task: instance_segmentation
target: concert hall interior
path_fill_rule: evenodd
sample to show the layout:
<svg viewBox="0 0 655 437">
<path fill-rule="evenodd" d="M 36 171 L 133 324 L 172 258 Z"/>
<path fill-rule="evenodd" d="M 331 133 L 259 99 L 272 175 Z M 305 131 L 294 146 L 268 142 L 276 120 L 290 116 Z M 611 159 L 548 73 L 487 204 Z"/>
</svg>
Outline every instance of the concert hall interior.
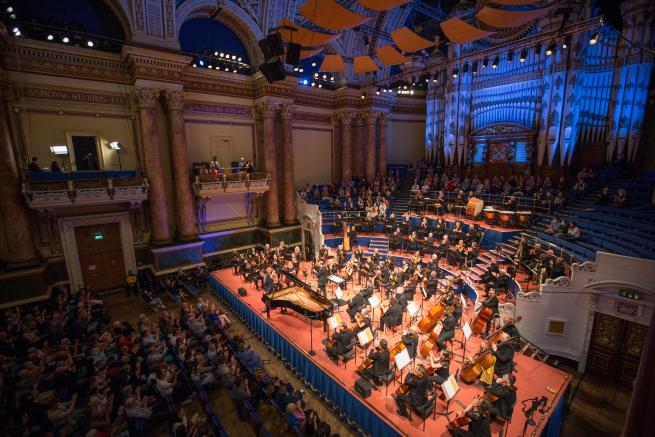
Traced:
<svg viewBox="0 0 655 437">
<path fill-rule="evenodd" d="M 301 436 L 643 437 L 655 435 L 655 58 L 655 0 L 0 0 L 0 281 L 0 434 L 11 436 Z"/>
</svg>

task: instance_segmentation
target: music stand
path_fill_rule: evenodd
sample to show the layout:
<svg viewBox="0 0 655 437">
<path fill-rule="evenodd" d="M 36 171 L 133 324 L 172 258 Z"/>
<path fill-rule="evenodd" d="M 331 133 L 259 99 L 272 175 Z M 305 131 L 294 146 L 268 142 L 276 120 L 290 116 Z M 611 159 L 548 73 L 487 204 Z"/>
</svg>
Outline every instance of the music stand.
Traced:
<svg viewBox="0 0 655 437">
<path fill-rule="evenodd" d="M 447 417 L 448 417 L 450 413 L 449 409 L 451 400 L 453 400 L 456 395 L 460 390 L 460 388 L 456 381 L 456 377 L 450 374 L 449 378 L 440 385 L 441 389 L 443 393 L 446 398 L 446 409 L 444 413 L 438 413 Z"/>
<path fill-rule="evenodd" d="M 463 344 L 462 363 L 462 367 L 461 369 L 463 370 L 466 354 L 466 347 L 468 338 L 472 335 L 472 331 L 468 322 L 464 322 L 466 323 L 462 326 L 463 340 Z"/>
</svg>

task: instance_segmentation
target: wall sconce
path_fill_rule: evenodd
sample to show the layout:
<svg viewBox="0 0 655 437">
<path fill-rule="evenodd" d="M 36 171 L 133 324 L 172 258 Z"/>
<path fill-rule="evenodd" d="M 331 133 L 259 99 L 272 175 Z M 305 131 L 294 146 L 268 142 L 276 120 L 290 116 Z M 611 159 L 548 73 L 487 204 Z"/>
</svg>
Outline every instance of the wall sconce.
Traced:
<svg viewBox="0 0 655 437">
<path fill-rule="evenodd" d="M 119 167 L 119 171 L 122 170 L 122 165 L 120 155 L 120 151 L 121 151 L 123 147 L 121 143 L 117 141 L 113 141 L 108 144 L 111 149 L 116 151 L 118 158 Z"/>
</svg>

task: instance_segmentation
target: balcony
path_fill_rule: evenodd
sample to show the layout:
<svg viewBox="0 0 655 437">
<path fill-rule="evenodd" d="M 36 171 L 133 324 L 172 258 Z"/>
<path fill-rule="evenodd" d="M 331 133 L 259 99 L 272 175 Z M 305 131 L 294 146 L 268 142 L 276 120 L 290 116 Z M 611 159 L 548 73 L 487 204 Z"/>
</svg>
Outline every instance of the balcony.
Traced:
<svg viewBox="0 0 655 437">
<path fill-rule="evenodd" d="M 136 172 L 132 171 L 111 172 L 105 171 L 91 171 L 87 172 L 64 172 L 58 173 L 42 172 L 30 172 L 28 176 L 28 182 L 23 183 L 22 193 L 29 208 L 38 209 L 62 207 L 132 202 L 140 203 L 148 198 L 148 181 Z"/>
<path fill-rule="evenodd" d="M 199 197 L 212 197 L 220 195 L 240 193 L 263 193 L 269 190 L 270 179 L 268 173 L 258 172 L 253 173 L 229 174 L 221 174 L 217 176 L 205 175 L 195 176 L 193 184 L 194 193 Z"/>
</svg>

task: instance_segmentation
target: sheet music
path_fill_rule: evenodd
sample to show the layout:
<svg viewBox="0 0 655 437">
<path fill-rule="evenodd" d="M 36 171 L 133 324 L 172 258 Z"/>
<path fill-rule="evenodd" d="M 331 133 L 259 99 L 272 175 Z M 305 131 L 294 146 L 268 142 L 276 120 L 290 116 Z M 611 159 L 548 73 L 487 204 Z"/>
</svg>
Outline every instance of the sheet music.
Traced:
<svg viewBox="0 0 655 437">
<path fill-rule="evenodd" d="M 411 318 L 416 317 L 414 316 L 418 313 L 420 309 L 420 305 L 415 301 L 409 301 L 407 305 L 407 310 L 410 317 Z"/>
<path fill-rule="evenodd" d="M 441 388 L 447 400 L 453 399 L 460 389 L 454 377 L 454 375 L 450 375 L 448 379 L 441 384 Z"/>
<path fill-rule="evenodd" d="M 462 328 L 462 330 L 464 334 L 466 339 L 468 340 L 472 334 L 472 331 L 468 322 L 465 322 L 465 323 Z"/>
<path fill-rule="evenodd" d="M 401 370 L 408 365 L 411 361 L 408 350 L 404 348 L 401 352 L 397 353 L 394 357 L 395 362 L 398 369 Z"/>
<path fill-rule="evenodd" d="M 342 324 L 342 320 L 339 314 L 336 314 L 331 317 L 328 318 L 327 321 L 329 327 L 334 330 L 335 329 Z"/>
<path fill-rule="evenodd" d="M 372 309 L 376 308 L 380 303 L 381 302 L 379 297 L 376 295 L 374 295 L 369 298 L 368 299 L 370 305 Z"/>
<path fill-rule="evenodd" d="M 341 299 L 342 295 L 343 297 L 343 292 L 339 286 L 335 289 L 335 295 L 337 299 Z"/>
<path fill-rule="evenodd" d="M 342 278 L 338 276 L 334 275 L 331 275 L 327 278 L 331 281 L 337 284 L 341 284 L 342 283 L 346 281 Z"/>
<path fill-rule="evenodd" d="M 361 346 L 364 347 L 370 342 L 373 340 L 373 335 L 370 328 L 367 327 L 366 329 L 361 331 L 357 333 L 358 340 Z"/>
</svg>

